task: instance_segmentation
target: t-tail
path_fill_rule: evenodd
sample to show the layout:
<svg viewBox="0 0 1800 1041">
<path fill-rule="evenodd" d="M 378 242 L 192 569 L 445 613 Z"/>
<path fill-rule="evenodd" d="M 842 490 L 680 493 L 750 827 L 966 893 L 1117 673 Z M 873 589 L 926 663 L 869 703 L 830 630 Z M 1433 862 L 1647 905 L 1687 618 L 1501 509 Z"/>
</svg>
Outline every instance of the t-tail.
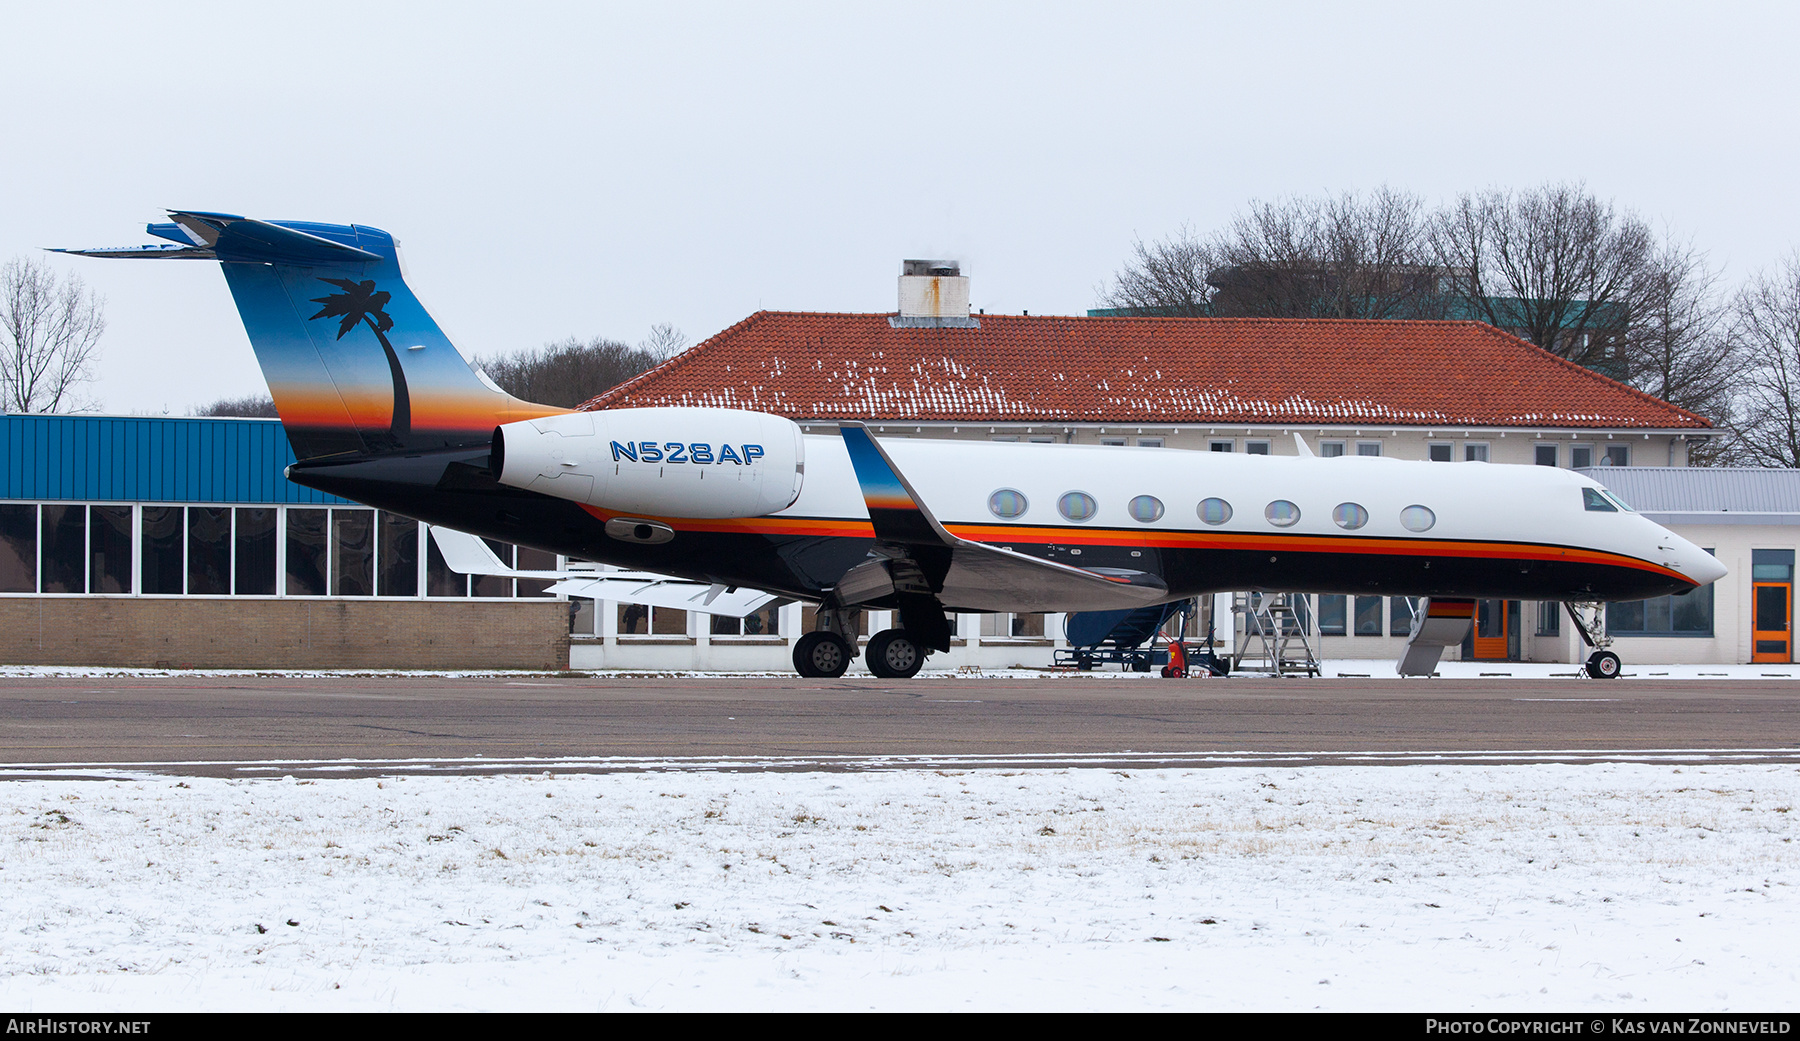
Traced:
<svg viewBox="0 0 1800 1041">
<path fill-rule="evenodd" d="M 514 398 L 471 367 L 403 281 L 396 243 L 389 233 L 364 226 L 285 221 L 271 222 L 218 213 L 170 211 L 171 223 L 150 223 L 145 231 L 173 244 L 59 251 L 92 257 L 216 260 L 220 262 L 297 459 L 411 452 L 487 443 L 496 425 L 567 411 Z"/>
</svg>

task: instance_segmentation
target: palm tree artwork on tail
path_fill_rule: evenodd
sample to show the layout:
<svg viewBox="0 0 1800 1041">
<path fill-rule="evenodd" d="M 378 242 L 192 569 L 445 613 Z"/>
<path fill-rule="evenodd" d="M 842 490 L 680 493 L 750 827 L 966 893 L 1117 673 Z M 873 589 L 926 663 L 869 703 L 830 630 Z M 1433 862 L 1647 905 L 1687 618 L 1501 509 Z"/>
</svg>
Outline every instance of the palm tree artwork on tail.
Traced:
<svg viewBox="0 0 1800 1041">
<path fill-rule="evenodd" d="M 375 290 L 375 282 L 371 280 L 356 282 L 349 279 L 321 278 L 323 282 L 339 287 L 343 292 L 311 300 L 324 306 L 309 321 L 324 317 L 340 317 L 339 340 L 360 322 L 367 324 L 380 343 L 386 355 L 393 384 L 393 408 L 389 434 L 390 448 L 402 447 L 410 435 L 410 397 L 405 376 L 397 354 L 385 334 L 394 324 L 384 309 L 391 298 L 390 292 Z"/>
</svg>

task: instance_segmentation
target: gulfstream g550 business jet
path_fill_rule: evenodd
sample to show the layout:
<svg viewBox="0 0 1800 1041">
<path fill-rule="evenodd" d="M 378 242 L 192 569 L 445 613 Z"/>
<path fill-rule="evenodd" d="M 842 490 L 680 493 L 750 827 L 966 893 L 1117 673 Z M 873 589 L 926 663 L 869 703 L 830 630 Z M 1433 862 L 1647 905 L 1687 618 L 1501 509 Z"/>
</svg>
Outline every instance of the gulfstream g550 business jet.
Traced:
<svg viewBox="0 0 1800 1041">
<path fill-rule="evenodd" d="M 288 472 L 294 482 L 447 528 L 712 586 L 729 594 L 749 589 L 819 604 L 819 629 L 796 642 L 795 663 L 802 675 L 840 675 L 851 661 L 862 608 L 894 609 L 901 624 L 868 640 L 867 663 L 878 676 L 909 676 L 952 636 L 945 612 L 1069 612 L 1135 608 L 1220 591 L 1254 589 L 1432 598 L 1417 636 L 1436 625 L 1441 643 L 1460 641 L 1471 597 L 1595 602 L 1681 594 L 1725 574 L 1712 556 L 1631 510 L 1595 482 L 1565 469 L 1504 465 L 1446 466 L 1384 458 L 1275 457 L 1065 445 L 903 440 L 882 444 L 859 422 L 810 436 L 784 416 L 720 408 L 652 408 L 573 412 L 514 399 L 469 366 L 404 283 L 394 238 L 375 228 L 178 212 L 146 229 L 165 245 L 68 251 L 95 257 L 217 260 L 229 284 L 298 461 Z M 1616 675 L 1618 658 L 1596 651 L 1589 672 Z M 710 611 L 730 614 L 728 596 Z"/>
</svg>

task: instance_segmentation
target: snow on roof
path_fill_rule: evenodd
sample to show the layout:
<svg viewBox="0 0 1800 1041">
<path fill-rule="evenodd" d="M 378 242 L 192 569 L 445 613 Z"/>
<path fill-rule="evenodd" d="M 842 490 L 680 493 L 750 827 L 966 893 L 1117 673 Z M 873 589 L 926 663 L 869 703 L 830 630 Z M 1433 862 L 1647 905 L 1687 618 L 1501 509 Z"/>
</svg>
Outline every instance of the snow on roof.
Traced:
<svg viewBox="0 0 1800 1041">
<path fill-rule="evenodd" d="M 1130 422 L 1680 429 L 1710 427 L 1709 421 L 1550 354 L 1491 326 L 1476 322 L 1246 319 L 1184 319 L 981 315 L 975 328 L 893 328 L 886 314 L 758 312 L 660 366 L 587 403 L 588 408 L 692 406 L 754 409 L 801 419 L 876 419 L 918 421 Z"/>
</svg>

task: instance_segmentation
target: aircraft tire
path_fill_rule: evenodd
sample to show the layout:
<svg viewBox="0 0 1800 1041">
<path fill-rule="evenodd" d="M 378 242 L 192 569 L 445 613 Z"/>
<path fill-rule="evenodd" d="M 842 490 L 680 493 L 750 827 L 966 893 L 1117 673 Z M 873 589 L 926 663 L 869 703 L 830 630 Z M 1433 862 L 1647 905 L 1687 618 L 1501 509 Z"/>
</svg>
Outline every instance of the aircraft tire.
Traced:
<svg viewBox="0 0 1800 1041">
<path fill-rule="evenodd" d="M 907 631 L 899 629 L 889 629 L 876 633 L 868 642 L 865 655 L 868 668 L 877 678 L 912 678 L 922 669 L 926 655 L 924 649 Z"/>
<path fill-rule="evenodd" d="M 1622 662 L 1618 655 L 1609 651 L 1596 651 L 1588 660 L 1585 666 L 1585 671 L 1589 677 L 1597 679 L 1613 679 L 1618 677 L 1622 670 Z"/>
<path fill-rule="evenodd" d="M 799 675 L 808 678 L 836 678 L 844 675 L 854 656 L 853 652 L 843 639 L 833 632 L 817 631 L 805 635 L 796 643 L 793 655 L 794 664 Z"/>
</svg>

